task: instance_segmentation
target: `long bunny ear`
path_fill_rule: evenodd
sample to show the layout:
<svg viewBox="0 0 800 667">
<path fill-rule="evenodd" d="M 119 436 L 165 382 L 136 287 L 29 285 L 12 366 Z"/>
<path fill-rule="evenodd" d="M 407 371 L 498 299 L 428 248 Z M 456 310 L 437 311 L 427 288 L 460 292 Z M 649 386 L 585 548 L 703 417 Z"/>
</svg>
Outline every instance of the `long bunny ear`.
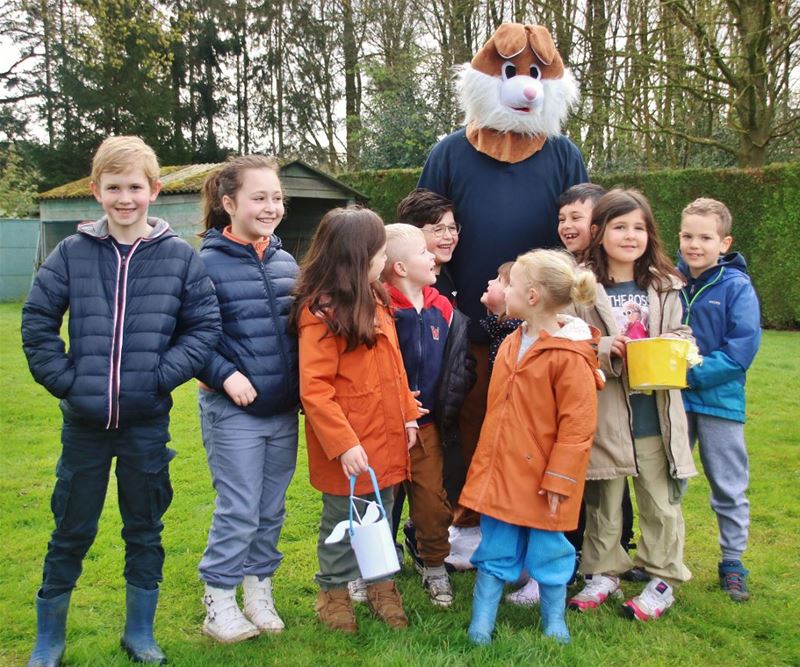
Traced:
<svg viewBox="0 0 800 667">
<path fill-rule="evenodd" d="M 471 66 L 475 69 L 491 76 L 496 76 L 500 74 L 500 67 L 504 61 L 512 58 L 522 52 L 527 47 L 528 41 L 524 26 L 512 23 L 503 23 L 475 55 L 471 62 Z"/>
<path fill-rule="evenodd" d="M 536 56 L 548 69 L 547 74 L 548 78 L 560 78 L 563 74 L 563 62 L 550 33 L 546 27 L 539 25 L 526 25 L 525 28 L 527 34 L 530 47 Z"/>
<path fill-rule="evenodd" d="M 538 25 L 526 25 L 525 28 L 530 46 L 531 48 L 544 65 L 551 65 L 554 59 L 557 55 L 555 44 L 549 32 L 544 26 Z"/>
<path fill-rule="evenodd" d="M 498 28 L 493 36 L 494 46 L 500 56 L 505 59 L 511 59 L 523 51 L 527 44 L 527 39 L 525 27 L 517 23 L 503 23 Z"/>
</svg>

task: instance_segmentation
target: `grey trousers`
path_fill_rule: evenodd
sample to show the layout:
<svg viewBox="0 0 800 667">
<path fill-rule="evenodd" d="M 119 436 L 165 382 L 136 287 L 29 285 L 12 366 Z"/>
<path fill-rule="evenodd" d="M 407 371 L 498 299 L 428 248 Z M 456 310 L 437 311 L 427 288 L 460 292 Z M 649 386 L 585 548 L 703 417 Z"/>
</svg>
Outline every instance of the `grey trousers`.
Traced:
<svg viewBox="0 0 800 667">
<path fill-rule="evenodd" d="M 735 421 L 689 412 L 687 416 L 691 446 L 699 441 L 699 452 L 705 475 L 711 487 L 710 504 L 717 516 L 722 560 L 740 560 L 747 546 L 750 519 L 749 502 L 746 496 L 749 480 L 749 463 L 744 434 L 744 424 Z"/>
<path fill-rule="evenodd" d="M 239 408 L 223 394 L 199 389 L 199 400 L 202 434 L 213 485 L 217 495 L 207 546 L 199 565 L 200 577 L 206 584 L 221 588 L 235 588 L 247 574 L 262 578 L 273 575 L 283 558 L 277 546 L 285 515 L 285 495 L 296 466 L 298 442 L 298 420 L 295 412 L 266 417 L 253 416 Z"/>
<path fill-rule="evenodd" d="M 340 542 L 325 545 L 324 540 L 328 537 L 337 523 L 348 518 L 349 506 L 349 496 L 322 494 L 322 509 L 317 549 L 320 570 L 315 576 L 316 583 L 324 590 L 343 587 L 361 576 L 357 561 L 347 534 Z M 390 521 L 394 499 L 393 487 L 380 490 L 382 502 Z M 375 493 L 358 496 L 368 501 L 376 499 Z M 376 583 L 381 580 L 376 580 L 369 583 Z M 392 579 L 386 576 L 385 580 Z"/>
</svg>

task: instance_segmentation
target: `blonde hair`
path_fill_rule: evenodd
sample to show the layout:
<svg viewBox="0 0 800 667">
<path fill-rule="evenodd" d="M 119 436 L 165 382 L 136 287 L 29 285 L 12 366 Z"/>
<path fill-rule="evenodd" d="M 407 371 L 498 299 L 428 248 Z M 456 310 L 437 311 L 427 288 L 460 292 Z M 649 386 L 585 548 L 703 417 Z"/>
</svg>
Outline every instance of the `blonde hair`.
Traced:
<svg viewBox="0 0 800 667">
<path fill-rule="evenodd" d="M 596 279 L 592 272 L 578 267 L 572 255 L 566 251 L 556 250 L 534 250 L 519 256 L 516 261 L 523 270 L 529 283 L 539 289 L 544 305 L 550 308 L 559 308 L 572 302 L 580 304 L 591 303 L 595 300 L 596 290 Z"/>
<path fill-rule="evenodd" d="M 234 200 L 236 194 L 242 186 L 244 172 L 251 169 L 267 169 L 273 171 L 280 181 L 280 167 L 276 158 L 258 154 L 239 156 L 233 156 L 207 176 L 203 185 L 201 193 L 203 212 L 202 222 L 204 230 L 201 235 L 213 228 L 222 229 L 231 224 L 231 217 L 224 208 L 222 200 L 225 195 Z"/>
<path fill-rule="evenodd" d="M 407 260 L 409 254 L 407 248 L 408 242 L 415 240 L 420 240 L 425 241 L 424 235 L 421 229 L 412 225 L 404 223 L 394 223 L 386 226 L 386 253 L 387 259 L 384 271 L 384 278 L 387 279 L 393 275 L 392 266 L 395 262 Z"/>
<path fill-rule="evenodd" d="M 698 198 L 686 206 L 683 210 L 681 216 L 682 219 L 689 215 L 710 216 L 716 216 L 717 220 L 717 232 L 721 238 L 727 237 L 731 234 L 732 226 L 732 217 L 730 212 L 725 204 L 717 200 L 710 198 Z"/>
<path fill-rule="evenodd" d="M 117 136 L 106 138 L 97 149 L 92 161 L 91 182 L 98 183 L 103 173 L 120 174 L 136 168 L 141 168 L 152 186 L 158 180 L 160 171 L 157 157 L 153 149 L 137 136 Z"/>
</svg>

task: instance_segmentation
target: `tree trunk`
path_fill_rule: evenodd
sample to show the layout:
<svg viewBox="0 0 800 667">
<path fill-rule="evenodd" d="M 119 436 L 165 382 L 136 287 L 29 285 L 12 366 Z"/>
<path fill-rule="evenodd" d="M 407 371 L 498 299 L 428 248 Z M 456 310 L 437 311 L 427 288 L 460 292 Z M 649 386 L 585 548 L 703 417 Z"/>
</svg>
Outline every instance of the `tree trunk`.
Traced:
<svg viewBox="0 0 800 667">
<path fill-rule="evenodd" d="M 360 107 L 357 82 L 358 76 L 358 44 L 356 44 L 352 0 L 342 0 L 343 20 L 343 47 L 345 86 L 346 138 L 346 162 L 348 170 L 355 170 L 359 161 L 362 127 L 360 116 Z"/>
</svg>

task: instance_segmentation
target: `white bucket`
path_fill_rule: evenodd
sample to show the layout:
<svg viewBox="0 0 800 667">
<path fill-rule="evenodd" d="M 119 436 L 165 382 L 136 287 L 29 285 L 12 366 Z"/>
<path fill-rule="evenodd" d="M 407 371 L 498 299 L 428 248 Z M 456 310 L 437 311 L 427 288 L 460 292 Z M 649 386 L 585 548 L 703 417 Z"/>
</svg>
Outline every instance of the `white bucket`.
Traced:
<svg viewBox="0 0 800 667">
<path fill-rule="evenodd" d="M 352 476 L 350 480 L 350 498 L 349 533 L 352 547 L 363 579 L 369 581 L 384 578 L 399 571 L 400 567 L 386 512 L 383 506 L 376 478 L 372 468 L 367 468 L 372 481 L 379 513 L 379 519 L 369 523 L 353 522 L 354 513 L 360 519 L 355 503 L 364 500 L 354 495 L 356 477 Z M 368 512 L 364 512 L 365 519 Z"/>
</svg>

